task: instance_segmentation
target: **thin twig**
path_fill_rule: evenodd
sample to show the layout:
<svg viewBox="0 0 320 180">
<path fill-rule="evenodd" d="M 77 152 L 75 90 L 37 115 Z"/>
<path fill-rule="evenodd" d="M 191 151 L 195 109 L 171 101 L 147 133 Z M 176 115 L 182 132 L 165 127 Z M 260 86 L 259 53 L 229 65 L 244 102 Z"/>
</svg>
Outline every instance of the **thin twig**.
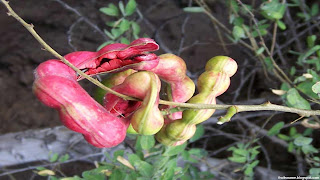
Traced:
<svg viewBox="0 0 320 180">
<path fill-rule="evenodd" d="M 259 37 L 261 41 L 262 46 L 266 49 L 265 50 L 269 56 L 272 63 L 275 68 L 284 78 L 288 83 L 292 84 L 292 81 L 290 79 L 283 71 L 278 65 L 275 61 L 272 54 L 271 53 L 268 47 L 267 47 L 263 37 L 262 37 L 257 20 L 255 18 L 254 14 L 243 4 L 241 0 L 237 0 L 238 3 L 248 12 L 252 19 L 256 27 Z"/>
<path fill-rule="evenodd" d="M 199 6 L 203 7 L 205 11 L 204 11 L 207 16 L 211 19 L 212 23 L 217 25 L 225 31 L 223 32 L 225 32 L 231 35 L 232 33 L 232 31 L 231 31 L 222 23 L 215 17 L 214 17 L 210 11 L 211 11 L 206 4 L 206 3 L 201 0 L 195 0 Z M 245 42 L 241 40 L 238 41 L 238 42 L 249 49 L 253 51 L 254 51 L 253 47 L 252 47 L 248 44 Z"/>
<path fill-rule="evenodd" d="M 72 42 L 73 30 L 77 24 L 81 22 L 82 20 L 83 22 L 83 18 L 79 18 L 77 21 L 72 24 L 67 32 L 68 36 L 68 43 L 71 48 L 75 51 L 77 51 L 77 49 L 73 44 Z"/>
<path fill-rule="evenodd" d="M 275 46 L 276 42 L 276 40 L 277 30 L 278 26 L 276 22 L 274 22 L 273 32 L 272 41 L 270 52 L 271 56 L 273 56 Z"/>
<path fill-rule="evenodd" d="M 87 18 L 84 16 L 77 10 L 61 0 L 53 0 L 57 2 L 67 9 L 73 12 L 81 18 L 83 18 L 83 21 L 87 23 L 89 25 L 102 36 L 105 40 L 109 40 L 109 39 L 106 35 L 98 26 L 93 23 Z"/>
</svg>

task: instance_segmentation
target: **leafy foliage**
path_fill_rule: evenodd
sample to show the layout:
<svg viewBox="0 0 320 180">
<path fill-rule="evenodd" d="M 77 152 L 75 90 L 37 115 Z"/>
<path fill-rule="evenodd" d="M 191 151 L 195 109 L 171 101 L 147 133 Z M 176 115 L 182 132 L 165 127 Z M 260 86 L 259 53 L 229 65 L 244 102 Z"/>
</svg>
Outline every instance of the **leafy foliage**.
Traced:
<svg viewBox="0 0 320 180">
<path fill-rule="evenodd" d="M 109 26 L 109 29 L 104 29 L 104 33 L 110 38 L 110 40 L 102 44 L 97 48 L 98 50 L 107 45 L 110 44 L 118 42 L 125 44 L 129 44 L 132 40 L 137 39 L 139 38 L 140 28 L 139 24 L 135 21 L 133 16 L 137 9 L 137 4 L 135 0 L 129 0 L 127 4 L 126 5 L 121 1 L 119 1 L 118 6 L 112 3 L 109 4 L 108 7 L 104 7 L 100 8 L 100 11 L 104 14 L 111 17 L 115 18 L 118 20 L 106 22 L 106 25 Z"/>
<path fill-rule="evenodd" d="M 256 146 L 252 147 L 251 148 L 252 144 L 251 142 L 246 144 L 242 143 L 239 143 L 235 146 L 229 148 L 228 151 L 232 151 L 232 156 L 228 158 L 232 162 L 244 164 L 242 168 L 241 169 L 244 173 L 244 175 L 248 178 L 252 178 L 254 174 L 254 168 L 259 164 L 259 160 L 257 160 L 257 155 L 261 152 L 258 150 L 260 147 L 261 146 Z"/>
</svg>

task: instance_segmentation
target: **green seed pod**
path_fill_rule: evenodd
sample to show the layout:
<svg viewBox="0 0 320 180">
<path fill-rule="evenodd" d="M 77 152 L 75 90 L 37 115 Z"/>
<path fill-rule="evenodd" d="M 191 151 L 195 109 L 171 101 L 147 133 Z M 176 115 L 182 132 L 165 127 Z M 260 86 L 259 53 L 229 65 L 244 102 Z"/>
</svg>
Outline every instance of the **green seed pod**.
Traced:
<svg viewBox="0 0 320 180">
<path fill-rule="evenodd" d="M 198 80 L 198 86 L 199 94 L 191 98 L 187 103 L 216 104 L 216 97 L 220 95 L 225 92 L 228 88 L 230 84 L 230 77 L 235 73 L 237 69 L 237 65 L 235 61 L 229 57 L 223 56 L 218 56 L 209 60 L 206 65 L 205 72 L 201 74 Z M 182 119 L 173 122 L 165 126 L 160 132 L 156 134 L 156 139 L 163 144 L 170 146 L 174 146 L 182 143 L 192 137 L 195 132 L 196 127 L 195 125 L 204 121 L 211 117 L 215 110 L 213 109 L 202 109 L 198 110 L 192 109 L 183 111 Z"/>
<path fill-rule="evenodd" d="M 159 100 L 159 93 L 161 84 L 160 80 L 157 75 L 152 72 L 144 71 L 140 71 L 142 72 L 137 72 L 127 77 L 122 84 L 114 87 L 112 89 L 120 93 L 137 98 L 143 100 L 143 102 L 129 101 L 124 100 L 110 93 L 107 93 L 104 100 L 105 108 L 111 112 L 115 114 L 124 116 L 126 118 L 130 118 L 130 121 L 133 128 L 128 131 L 134 132 L 145 135 L 152 135 L 158 132 L 164 124 L 164 120 L 162 114 L 158 108 Z"/>
<path fill-rule="evenodd" d="M 132 69 L 128 69 L 128 70 L 121 72 L 115 73 L 105 79 L 101 82 L 102 84 L 109 88 L 111 88 L 122 83 L 128 76 L 136 72 L 136 71 Z M 101 88 L 97 88 L 95 92 L 94 93 L 94 99 L 101 104 L 103 104 L 103 97 L 105 96 L 106 92 L 106 91 Z"/>
</svg>

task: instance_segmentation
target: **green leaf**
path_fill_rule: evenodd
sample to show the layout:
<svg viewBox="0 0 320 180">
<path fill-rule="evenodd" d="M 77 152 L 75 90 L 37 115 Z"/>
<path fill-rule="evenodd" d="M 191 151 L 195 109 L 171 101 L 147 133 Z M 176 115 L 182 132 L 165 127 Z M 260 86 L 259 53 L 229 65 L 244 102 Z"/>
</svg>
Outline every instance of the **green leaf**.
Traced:
<svg viewBox="0 0 320 180">
<path fill-rule="evenodd" d="M 256 55 L 259 55 L 263 53 L 265 49 L 264 47 L 260 47 L 256 52 Z"/>
<path fill-rule="evenodd" d="M 286 26 L 284 22 L 280 20 L 277 20 L 276 22 L 277 24 L 281 30 L 285 30 L 286 28 Z"/>
<path fill-rule="evenodd" d="M 295 138 L 294 143 L 296 146 L 305 146 L 310 144 L 313 140 L 314 139 L 302 136 L 298 136 L 300 137 Z"/>
<path fill-rule="evenodd" d="M 260 30 L 261 37 L 262 36 L 269 34 L 268 33 L 268 31 L 264 29 Z M 259 36 L 258 30 L 257 32 L 256 30 L 252 32 L 252 37 L 256 38 L 257 37 Z"/>
<path fill-rule="evenodd" d="M 289 141 L 292 139 L 290 137 L 283 134 L 278 134 L 277 136 L 281 139 L 285 141 Z"/>
<path fill-rule="evenodd" d="M 317 39 L 316 35 L 311 35 L 307 37 L 307 42 L 308 48 L 311 48 L 315 45 L 316 37 Z"/>
<path fill-rule="evenodd" d="M 59 158 L 59 162 L 64 162 L 68 160 L 69 160 L 70 157 L 69 154 L 66 154 L 64 155 Z"/>
<path fill-rule="evenodd" d="M 296 77 L 293 83 L 295 84 L 306 81 L 308 79 L 304 76 L 298 76 L 300 77 Z"/>
<path fill-rule="evenodd" d="M 242 27 L 238 26 L 234 26 L 232 33 L 235 39 L 238 40 L 245 37 L 245 33 Z"/>
<path fill-rule="evenodd" d="M 78 176 L 72 176 L 74 177 L 69 177 L 58 179 L 61 180 L 84 180 Z"/>
<path fill-rule="evenodd" d="M 47 168 L 43 167 L 36 167 L 37 170 L 42 171 L 40 170 L 45 170 Z"/>
<path fill-rule="evenodd" d="M 140 37 L 138 36 L 140 32 L 140 27 L 136 22 L 132 21 L 131 20 L 131 25 L 133 32 L 134 37 L 137 39 Z"/>
<path fill-rule="evenodd" d="M 130 42 L 127 38 L 123 37 L 121 37 L 120 42 L 123 44 L 130 44 Z"/>
<path fill-rule="evenodd" d="M 116 170 L 113 170 L 111 175 L 110 178 L 107 179 L 113 180 L 117 180 L 124 179 L 126 175 L 126 174 L 119 169 L 114 169 Z"/>
<path fill-rule="evenodd" d="M 235 12 L 239 12 L 239 8 L 240 10 L 238 3 L 234 0 L 230 0 L 230 5 L 232 6 L 230 6 Z"/>
<path fill-rule="evenodd" d="M 112 159 L 109 153 L 110 152 L 105 152 L 104 154 L 108 160 L 112 161 Z"/>
<path fill-rule="evenodd" d="M 317 94 L 315 93 L 314 92 L 312 88 L 312 87 L 316 84 L 308 80 L 306 81 L 305 81 L 301 83 L 298 84 L 296 88 L 305 94 L 311 96 L 313 98 L 317 99 L 319 98 Z M 319 86 L 319 92 L 320 90 L 320 84 Z"/>
<path fill-rule="evenodd" d="M 163 178 L 164 180 L 168 180 L 167 179 L 169 180 L 172 179 L 175 173 L 175 169 L 177 168 L 177 158 L 174 158 L 172 159 L 167 163 L 164 177 Z"/>
<path fill-rule="evenodd" d="M 297 108 L 301 109 L 305 109 L 310 110 L 311 108 L 311 107 L 308 101 L 306 100 L 302 97 L 300 95 L 296 89 L 295 88 L 291 88 L 291 90 L 290 88 L 286 95 L 287 101 L 288 106 Z"/>
<path fill-rule="evenodd" d="M 150 164 L 144 161 L 139 161 L 141 162 L 136 162 L 134 165 L 135 167 L 139 172 L 142 176 L 148 177 L 152 177 L 153 171 L 153 166 Z"/>
<path fill-rule="evenodd" d="M 258 160 L 253 161 L 251 164 L 250 163 L 248 167 L 254 168 L 255 167 L 259 164 L 260 161 Z"/>
<path fill-rule="evenodd" d="M 244 21 L 244 19 L 240 17 L 238 17 L 234 19 L 233 24 L 236 26 L 240 26 L 241 27 L 243 25 Z"/>
<path fill-rule="evenodd" d="M 310 145 L 305 145 L 307 146 L 302 146 L 302 151 L 305 153 L 303 154 L 317 153 L 318 153 L 318 151 L 314 146 Z"/>
<path fill-rule="evenodd" d="M 115 38 L 108 30 L 104 29 L 104 32 L 110 39 L 114 40 Z M 109 42 L 109 41 L 108 40 L 108 42 Z"/>
<path fill-rule="evenodd" d="M 127 31 L 130 27 L 130 24 L 128 20 L 124 19 L 120 22 L 119 29 L 123 32 Z"/>
<path fill-rule="evenodd" d="M 127 4 L 125 8 L 126 15 L 128 16 L 132 15 L 136 10 L 136 7 L 137 5 L 135 0 L 129 0 L 129 2 Z"/>
<path fill-rule="evenodd" d="M 290 85 L 287 83 L 283 83 L 282 82 L 281 87 L 280 89 L 286 91 L 288 91 L 290 89 Z"/>
<path fill-rule="evenodd" d="M 202 137 L 204 133 L 204 129 L 203 125 L 199 124 L 201 125 L 198 125 L 195 133 L 190 139 L 189 141 L 191 142 L 195 142 L 196 141 Z"/>
<path fill-rule="evenodd" d="M 234 155 L 239 155 L 245 157 L 250 153 L 245 149 L 235 149 L 233 152 Z"/>
<path fill-rule="evenodd" d="M 315 177 L 319 177 L 320 175 L 320 168 L 310 168 L 309 172 L 310 174 L 310 176 Z"/>
<path fill-rule="evenodd" d="M 201 158 L 207 155 L 207 152 L 203 149 L 197 148 L 193 148 L 188 151 L 190 155 L 192 155 L 198 158 Z"/>
<path fill-rule="evenodd" d="M 264 61 L 267 67 L 267 70 L 270 71 L 274 68 L 273 65 L 272 61 L 270 61 L 272 60 L 268 57 L 264 59 Z"/>
<path fill-rule="evenodd" d="M 110 3 L 108 7 L 103 7 L 99 9 L 101 12 L 107 15 L 112 16 L 117 16 L 119 15 L 119 11 L 117 7 L 118 6 L 113 5 L 115 4 Z"/>
<path fill-rule="evenodd" d="M 137 179 L 140 175 L 136 172 L 134 171 L 129 172 L 131 173 L 127 173 L 125 178 L 123 179 L 126 180 L 137 180 Z"/>
<path fill-rule="evenodd" d="M 143 135 L 139 137 L 141 138 L 140 141 L 142 149 L 147 150 L 151 148 L 155 145 L 155 141 L 154 136 L 150 135 L 152 136 L 145 136 Z"/>
<path fill-rule="evenodd" d="M 50 158 L 49 161 L 52 162 L 56 162 L 58 160 L 59 154 L 58 153 L 54 153 Z"/>
<path fill-rule="evenodd" d="M 293 76 L 295 75 L 296 71 L 295 65 L 294 67 L 293 65 L 290 69 L 290 75 Z"/>
<path fill-rule="evenodd" d="M 308 73 L 312 75 L 313 77 L 313 82 L 315 82 L 320 81 L 320 76 L 317 74 L 318 73 L 313 70 L 309 69 L 308 68 L 307 73 Z"/>
<path fill-rule="evenodd" d="M 283 123 L 282 121 L 277 123 L 268 131 L 268 135 L 271 136 L 278 134 L 284 125 L 284 121 Z"/>
<path fill-rule="evenodd" d="M 303 136 L 310 136 L 312 134 L 313 130 L 314 129 L 308 128 L 303 132 Z"/>
<path fill-rule="evenodd" d="M 319 81 L 312 86 L 312 91 L 320 97 L 320 81 Z"/>
<path fill-rule="evenodd" d="M 60 180 L 58 178 L 53 176 L 48 176 L 51 178 L 48 180 Z"/>
<path fill-rule="evenodd" d="M 112 30 L 111 28 L 111 32 L 114 38 L 117 38 L 124 33 L 123 32 L 122 30 L 117 28 L 113 28 Z"/>
<path fill-rule="evenodd" d="M 114 152 L 113 156 L 113 160 L 114 162 L 117 161 L 117 157 L 120 156 L 124 156 L 124 150 L 118 150 Z"/>
<path fill-rule="evenodd" d="M 273 1 L 269 1 L 262 3 L 262 4 L 260 8 L 261 10 L 261 14 L 266 18 L 272 20 L 277 20 L 282 19 L 285 12 L 286 8 L 285 4 L 280 3 L 278 0 L 271 0 Z"/>
<path fill-rule="evenodd" d="M 247 167 L 244 172 L 245 175 L 248 176 L 253 176 L 253 168 L 249 167 Z"/>
<path fill-rule="evenodd" d="M 229 157 L 228 159 L 233 162 L 240 163 L 245 163 L 247 159 L 245 158 L 247 157 L 242 157 L 238 156 L 240 157 Z"/>
<path fill-rule="evenodd" d="M 255 150 L 250 152 L 251 153 L 250 160 L 254 160 L 256 157 L 260 152 L 258 150 Z"/>
<path fill-rule="evenodd" d="M 200 13 L 205 12 L 205 11 L 203 7 L 186 7 L 182 9 L 184 10 L 182 11 L 193 13 Z"/>
<path fill-rule="evenodd" d="M 316 156 L 312 158 L 314 159 L 312 160 L 317 161 L 312 163 L 314 164 L 314 165 L 319 167 L 320 165 L 320 163 L 317 163 L 320 162 L 320 158 L 317 156 Z"/>
<path fill-rule="evenodd" d="M 289 142 L 288 147 L 288 152 L 293 152 L 294 148 L 294 143 L 293 142 Z"/>
<path fill-rule="evenodd" d="M 310 15 L 312 16 L 316 16 L 319 12 L 319 4 L 315 3 L 313 3 L 311 7 L 311 11 Z"/>
<path fill-rule="evenodd" d="M 130 162 L 133 166 L 135 162 L 137 162 L 141 161 L 140 157 L 138 155 L 134 154 L 129 154 L 128 157 L 129 162 Z"/>
<path fill-rule="evenodd" d="M 291 127 L 289 133 L 290 136 L 293 136 L 297 134 L 297 131 L 295 127 Z"/>
<path fill-rule="evenodd" d="M 126 14 L 124 6 L 123 1 L 119 1 L 119 8 L 123 16 L 126 16 Z"/>
<path fill-rule="evenodd" d="M 189 152 L 187 151 L 183 151 L 182 154 L 183 159 L 186 161 L 193 162 L 191 163 L 196 163 L 199 161 L 191 157 Z"/>
<path fill-rule="evenodd" d="M 165 156 L 173 156 L 178 154 L 182 152 L 186 148 L 187 144 L 185 142 L 184 144 L 177 146 L 170 146 L 166 147 L 166 149 L 164 153 L 162 154 Z"/>
<path fill-rule="evenodd" d="M 118 21 L 110 21 L 106 22 L 106 25 L 110 27 L 115 27 L 115 26 L 117 22 Z"/>
<path fill-rule="evenodd" d="M 100 167 L 92 170 L 82 172 L 82 177 L 86 180 L 104 180 L 105 178 L 105 173 L 104 175 L 103 170 L 107 170 L 104 167 Z"/>
<path fill-rule="evenodd" d="M 306 21 L 310 20 L 310 18 L 311 18 L 309 14 L 300 12 L 299 11 L 296 15 L 301 18 L 305 20 Z"/>
<path fill-rule="evenodd" d="M 306 59 L 317 51 L 320 50 L 320 45 L 317 45 L 315 46 L 310 49 L 305 53 L 304 53 L 298 57 L 298 61 L 297 63 L 302 66 L 303 66 L 303 63 L 307 62 L 305 61 Z"/>
<path fill-rule="evenodd" d="M 170 168 L 166 170 L 164 175 L 163 178 L 165 180 L 169 180 L 173 179 L 173 177 L 175 172 L 175 168 Z"/>
</svg>

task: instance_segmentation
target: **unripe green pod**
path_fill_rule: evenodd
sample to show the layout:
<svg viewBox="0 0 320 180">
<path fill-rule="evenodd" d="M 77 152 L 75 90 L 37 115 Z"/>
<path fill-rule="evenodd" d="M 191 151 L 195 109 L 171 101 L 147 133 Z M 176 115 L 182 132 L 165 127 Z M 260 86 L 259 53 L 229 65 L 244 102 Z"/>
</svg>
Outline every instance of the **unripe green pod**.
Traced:
<svg viewBox="0 0 320 180">
<path fill-rule="evenodd" d="M 154 68 L 150 70 L 155 73 L 164 81 L 168 84 L 167 89 L 167 95 L 169 101 L 178 102 L 185 102 L 189 100 L 193 95 L 195 90 L 195 86 L 193 82 L 186 74 L 186 70 L 187 70 L 185 62 L 182 58 L 173 54 L 163 54 L 159 56 L 160 61 L 158 65 Z M 176 119 L 180 119 L 182 116 L 182 112 L 176 112 L 166 116 L 166 121 L 169 122 Z M 175 106 L 162 106 L 161 109 L 171 108 Z"/>
<path fill-rule="evenodd" d="M 101 82 L 102 84 L 109 88 L 111 88 L 122 83 L 127 77 L 135 72 L 137 72 L 136 71 L 132 69 L 128 69 L 128 70 L 121 72 L 115 73 L 105 79 Z M 103 104 L 103 98 L 105 95 L 107 91 L 106 91 L 101 88 L 97 88 L 94 94 L 94 99 L 101 104 Z"/>
<path fill-rule="evenodd" d="M 178 120 L 171 123 L 166 126 L 166 132 L 169 138 L 174 140 L 178 140 L 179 141 L 188 139 L 192 137 L 196 130 L 196 126 L 193 124 L 189 124 L 185 123 L 185 121 Z M 189 128 L 186 128 L 187 127 Z"/>
<path fill-rule="evenodd" d="M 170 146 L 177 146 L 183 144 L 186 140 L 191 138 L 194 134 L 196 130 L 196 126 L 195 125 L 191 125 L 189 128 L 185 128 L 185 126 L 180 123 L 179 124 L 178 126 L 183 127 L 178 129 L 182 131 L 181 135 L 179 135 L 179 139 L 181 139 L 182 140 L 177 140 L 177 138 L 171 136 L 167 136 L 171 133 L 175 132 L 175 127 L 173 126 L 169 127 L 167 126 L 173 123 L 179 122 L 179 120 L 176 121 L 173 121 L 173 122 L 163 127 L 155 136 L 157 140 L 158 141 L 165 145 Z M 166 131 L 168 130 L 169 132 Z M 176 132 L 175 134 L 177 134 Z M 174 128 L 171 128 L 172 127 Z"/>
<path fill-rule="evenodd" d="M 216 104 L 216 97 L 220 95 L 225 92 L 228 88 L 230 84 L 230 77 L 236 72 L 237 66 L 236 62 L 232 59 L 228 57 L 224 56 L 218 56 L 209 60 L 206 65 L 206 71 L 199 76 L 198 81 L 198 86 L 199 94 L 191 98 L 187 103 L 191 103 L 198 104 L 196 103 L 207 104 Z M 160 132 L 156 134 L 156 139 L 163 144 L 170 146 L 174 146 L 182 143 L 192 137 L 195 132 L 195 125 L 204 121 L 211 117 L 215 110 L 213 109 L 202 109 L 198 110 L 194 109 L 190 109 L 184 111 L 181 119 L 173 122 L 165 126 Z"/>
<path fill-rule="evenodd" d="M 132 134 L 139 134 L 133 129 L 132 124 L 130 124 L 127 130 L 127 133 Z"/>
<path fill-rule="evenodd" d="M 151 135 L 156 133 L 160 130 L 164 123 L 163 116 L 158 108 L 159 100 L 159 93 L 161 84 L 160 80 L 157 75 L 151 72 L 145 71 L 140 71 L 142 72 L 137 72 L 127 77 L 123 83 L 119 85 L 112 88 L 114 90 L 120 93 L 137 98 L 143 99 L 143 102 L 129 101 L 124 100 L 121 98 L 109 93 L 106 94 L 104 103 L 106 109 L 112 113 L 116 113 L 120 115 L 124 115 L 126 118 L 130 118 L 132 127 L 131 132 L 135 131 L 140 134 L 147 135 Z M 136 103 L 141 103 L 138 107 Z"/>
</svg>

